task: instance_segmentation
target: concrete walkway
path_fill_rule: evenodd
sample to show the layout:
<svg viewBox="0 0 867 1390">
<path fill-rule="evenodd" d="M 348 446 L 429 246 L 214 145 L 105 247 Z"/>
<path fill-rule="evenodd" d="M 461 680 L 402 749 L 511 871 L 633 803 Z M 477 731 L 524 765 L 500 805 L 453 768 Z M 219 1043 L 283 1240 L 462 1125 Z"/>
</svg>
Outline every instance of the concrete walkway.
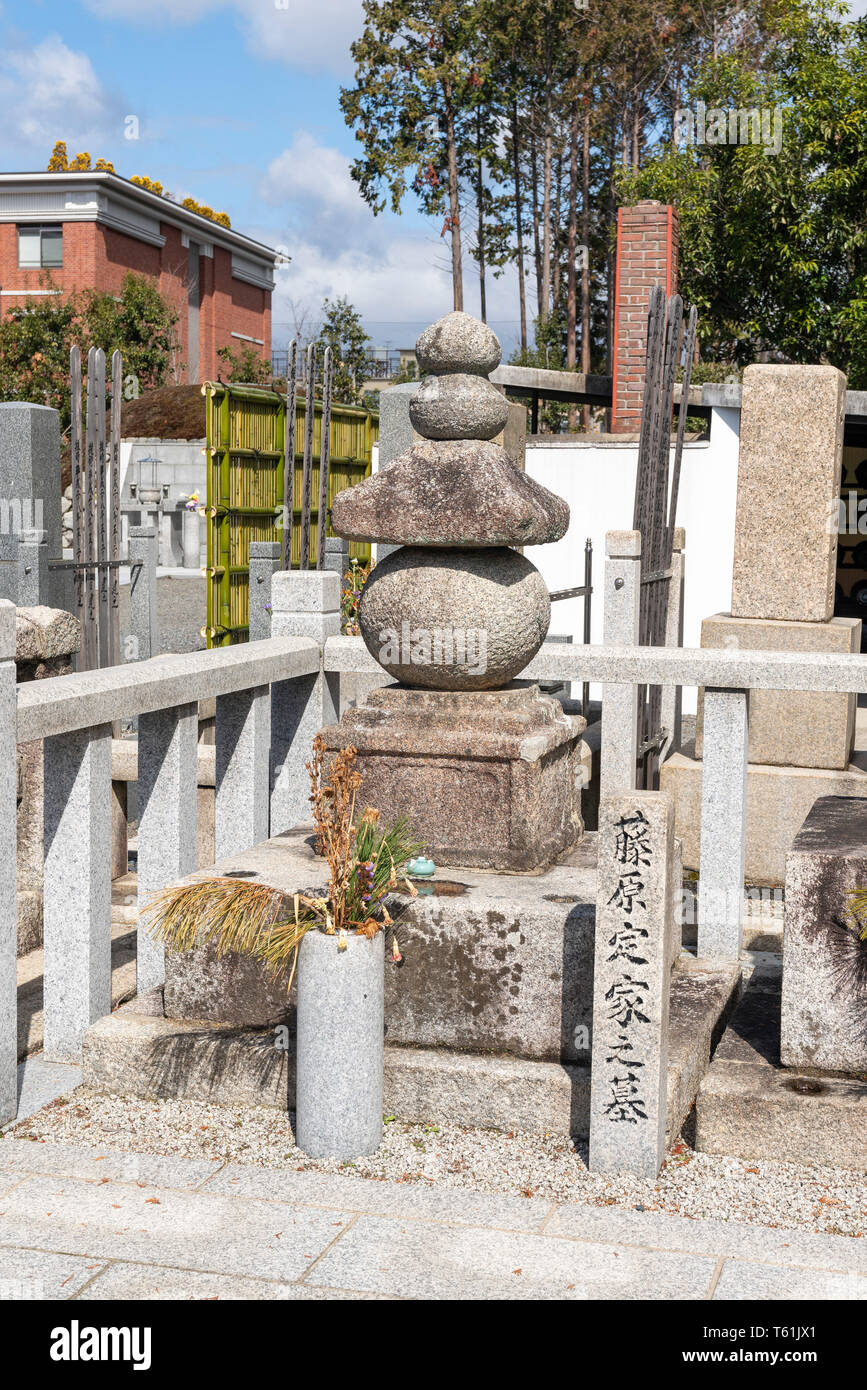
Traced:
<svg viewBox="0 0 867 1390">
<path fill-rule="evenodd" d="M 0 1299 L 326 1299 L 342 1296 L 429 1299 L 864 1299 L 867 1295 L 867 1241 L 685 1218 L 676 1215 L 574 1205 L 293 1170 L 264 1169 L 206 1161 L 120 1153 L 8 1138 L 0 1138 Z"/>
</svg>

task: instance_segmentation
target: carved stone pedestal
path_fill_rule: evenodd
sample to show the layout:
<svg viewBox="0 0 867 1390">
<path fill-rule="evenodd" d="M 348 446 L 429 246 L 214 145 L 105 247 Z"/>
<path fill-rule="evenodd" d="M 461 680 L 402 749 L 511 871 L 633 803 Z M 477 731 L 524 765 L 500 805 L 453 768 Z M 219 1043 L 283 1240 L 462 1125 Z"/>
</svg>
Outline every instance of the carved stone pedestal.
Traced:
<svg viewBox="0 0 867 1390">
<path fill-rule="evenodd" d="M 371 692 L 364 707 L 347 710 L 339 724 L 322 730 L 327 747 L 334 751 L 352 744 L 358 751 L 358 767 L 364 779 L 359 804 L 377 807 L 386 825 L 404 814 L 437 864 L 511 871 L 543 870 L 579 840 L 583 832 L 580 804 L 580 736 L 586 726 L 583 719 L 565 714 L 556 698 L 542 695 L 535 684 L 517 681 L 501 690 L 451 692 L 391 686 Z"/>
</svg>

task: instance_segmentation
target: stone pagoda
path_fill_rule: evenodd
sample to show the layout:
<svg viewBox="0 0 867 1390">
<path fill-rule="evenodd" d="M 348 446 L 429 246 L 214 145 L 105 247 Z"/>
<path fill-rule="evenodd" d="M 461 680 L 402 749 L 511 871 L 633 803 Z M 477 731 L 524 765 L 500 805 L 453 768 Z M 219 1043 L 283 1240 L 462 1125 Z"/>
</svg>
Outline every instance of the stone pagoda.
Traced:
<svg viewBox="0 0 867 1390">
<path fill-rule="evenodd" d="M 543 695 L 532 682 L 515 680 L 544 642 L 550 622 L 550 597 L 540 573 L 517 547 L 555 542 L 568 531 L 568 504 L 526 476 L 494 439 L 505 429 L 507 400 L 487 378 L 500 362 L 500 342 L 485 324 L 456 311 L 427 329 L 417 341 L 417 356 L 423 379 L 410 404 L 410 420 L 422 439 L 370 478 L 334 499 L 332 529 L 346 539 L 384 542 L 400 546 L 372 571 L 361 600 L 358 625 L 368 650 L 398 684 L 381 688 L 323 733 L 329 747 L 356 746 L 364 782 L 363 797 L 389 820 L 407 816 L 437 863 L 516 871 L 542 869 L 581 838 L 578 762 L 583 719 L 566 715 L 557 699 Z"/>
</svg>

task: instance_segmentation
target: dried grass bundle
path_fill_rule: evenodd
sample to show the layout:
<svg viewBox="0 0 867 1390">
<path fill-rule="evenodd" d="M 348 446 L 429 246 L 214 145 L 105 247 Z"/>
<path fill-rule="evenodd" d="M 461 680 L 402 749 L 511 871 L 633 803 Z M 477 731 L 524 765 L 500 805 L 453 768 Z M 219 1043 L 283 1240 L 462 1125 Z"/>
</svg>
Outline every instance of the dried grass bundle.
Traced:
<svg viewBox="0 0 867 1390">
<path fill-rule="evenodd" d="M 362 779 L 356 768 L 357 750 L 348 746 L 329 759 L 322 737 L 317 736 L 308 768 L 318 851 L 325 857 L 329 871 L 329 887 L 325 896 L 302 893 L 287 895 L 269 885 L 230 878 L 215 878 L 165 889 L 153 897 L 142 914 L 146 929 L 171 950 L 184 951 L 211 943 L 219 956 L 232 950 L 261 959 L 276 978 L 291 967 L 290 988 L 297 960 L 297 951 L 304 934 L 313 928 L 338 936 L 338 948 L 345 949 L 347 929 L 369 937 L 384 929 L 392 937 L 392 959 L 401 960 L 394 920 L 384 902 L 389 891 L 403 881 L 413 897 L 417 891 L 406 877 L 406 865 L 422 848 L 404 818 L 383 830 L 377 809 L 367 808 L 356 825 L 355 806 Z"/>
</svg>

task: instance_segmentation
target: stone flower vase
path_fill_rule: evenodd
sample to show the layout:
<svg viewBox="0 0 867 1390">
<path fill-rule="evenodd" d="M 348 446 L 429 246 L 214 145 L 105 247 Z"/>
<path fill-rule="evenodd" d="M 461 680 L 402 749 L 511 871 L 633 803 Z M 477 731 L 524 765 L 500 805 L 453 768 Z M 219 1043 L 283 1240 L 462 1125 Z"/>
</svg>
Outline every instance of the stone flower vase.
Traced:
<svg viewBox="0 0 867 1390">
<path fill-rule="evenodd" d="M 378 932 L 372 939 L 349 933 L 345 951 L 338 950 L 338 937 L 314 929 L 306 933 L 300 945 L 297 978 L 297 1050 L 295 1139 L 299 1148 L 312 1157 L 349 1159 L 374 1152 L 381 1143 L 384 1051 L 384 932 Z"/>
</svg>

